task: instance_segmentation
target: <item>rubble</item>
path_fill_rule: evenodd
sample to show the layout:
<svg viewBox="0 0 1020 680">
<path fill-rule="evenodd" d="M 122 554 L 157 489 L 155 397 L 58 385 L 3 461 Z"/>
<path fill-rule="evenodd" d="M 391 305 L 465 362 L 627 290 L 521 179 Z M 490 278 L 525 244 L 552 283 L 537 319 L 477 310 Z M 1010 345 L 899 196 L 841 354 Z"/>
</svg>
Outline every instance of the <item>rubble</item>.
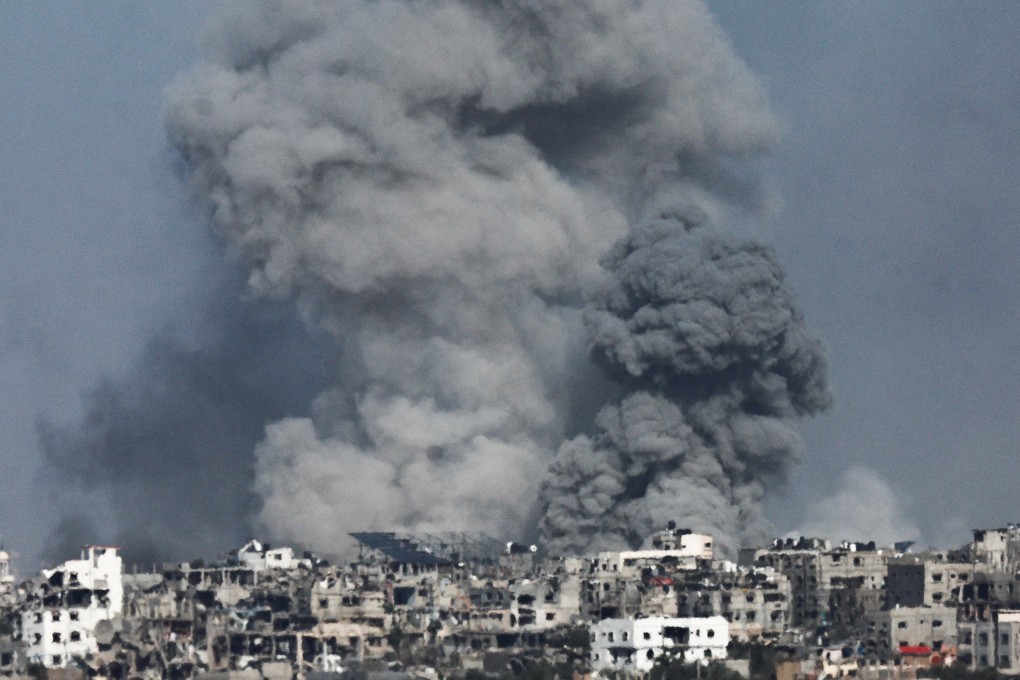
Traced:
<svg viewBox="0 0 1020 680">
<path fill-rule="evenodd" d="M 739 563 L 715 559 L 712 537 L 670 525 L 647 539 L 647 549 L 564 556 L 544 555 L 538 547 L 467 535 L 409 536 L 378 532 L 353 534 L 360 546 L 358 559 L 342 565 L 253 540 L 209 565 L 200 560 L 125 572 L 117 546 L 84 546 L 81 556 L 16 584 L 6 552 L 0 554 L 0 676 L 67 678 L 212 678 L 231 680 L 434 678 L 469 674 L 508 675 L 543 667 L 576 674 L 643 674 L 659 664 L 728 662 L 730 672 L 749 673 L 748 649 L 768 649 L 776 677 L 794 680 L 816 677 L 913 678 L 920 667 L 958 663 L 970 669 L 993 668 L 1004 674 L 1020 674 L 1020 529 L 975 530 L 973 542 L 958 550 L 911 553 L 907 544 L 883 548 L 867 542 L 832 545 L 816 538 L 779 539 L 770 546 L 742 551 Z"/>
</svg>

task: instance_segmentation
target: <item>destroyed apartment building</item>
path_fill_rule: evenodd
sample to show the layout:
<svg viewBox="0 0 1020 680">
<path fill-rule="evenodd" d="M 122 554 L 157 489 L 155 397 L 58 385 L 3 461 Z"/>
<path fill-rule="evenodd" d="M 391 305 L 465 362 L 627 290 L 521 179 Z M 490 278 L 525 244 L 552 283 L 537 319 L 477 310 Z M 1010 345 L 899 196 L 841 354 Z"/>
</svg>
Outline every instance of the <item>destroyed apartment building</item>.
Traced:
<svg viewBox="0 0 1020 680">
<path fill-rule="evenodd" d="M 0 675 L 17 678 L 34 667 L 98 678 L 287 678 L 377 669 L 463 674 L 471 670 L 501 674 L 542 663 L 567 663 L 584 672 L 640 674 L 667 660 L 709 663 L 729 659 L 731 643 L 770 645 L 783 651 L 784 673 L 812 675 L 821 664 L 837 675 L 874 673 L 876 668 L 955 663 L 1020 675 L 1020 528 L 975 531 L 973 541 L 958 551 L 909 552 L 909 546 L 880 547 L 871 542 L 847 542 L 835 546 L 818 539 L 781 539 L 766 547 L 742 551 L 737 562 L 715 558 L 712 537 L 671 526 L 648 538 L 645 549 L 570 556 L 543 555 L 535 546 L 502 543 L 481 535 L 412 536 L 375 532 L 357 533 L 358 558 L 342 565 L 253 540 L 214 563 L 172 563 L 150 571 L 124 570 L 118 547 L 86 546 L 79 557 L 17 584 L 10 575 L 9 560 L 0 561 L 3 633 L 0 637 Z"/>
</svg>

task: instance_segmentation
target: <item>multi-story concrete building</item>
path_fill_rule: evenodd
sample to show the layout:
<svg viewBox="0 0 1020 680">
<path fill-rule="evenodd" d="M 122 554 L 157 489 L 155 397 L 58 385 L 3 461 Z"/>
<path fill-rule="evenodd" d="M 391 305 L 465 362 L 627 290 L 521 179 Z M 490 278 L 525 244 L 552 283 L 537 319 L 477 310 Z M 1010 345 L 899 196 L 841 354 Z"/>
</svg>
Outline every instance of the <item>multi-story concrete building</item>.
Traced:
<svg viewBox="0 0 1020 680">
<path fill-rule="evenodd" d="M 948 562 L 946 553 L 922 553 L 894 557 L 889 561 L 887 569 L 886 600 L 887 607 L 892 608 L 897 606 L 910 607 L 949 605 L 960 602 L 962 587 L 971 582 L 974 569 L 972 563 Z"/>
<path fill-rule="evenodd" d="M 1020 610 L 1000 610 L 993 613 L 989 621 L 960 621 L 959 626 L 959 652 L 958 661 L 972 669 L 995 668 L 1004 674 L 1013 675 L 1020 674 Z"/>
<path fill-rule="evenodd" d="M 812 627 L 824 619 L 823 610 L 827 612 L 827 602 L 823 604 L 819 599 L 819 565 L 822 553 L 830 548 L 829 542 L 821 539 L 813 538 L 787 539 L 777 539 L 769 548 L 741 552 L 741 564 L 762 568 L 769 567 L 784 575 L 789 580 L 791 589 L 791 620 L 792 625 Z"/>
<path fill-rule="evenodd" d="M 825 616 L 809 623 L 831 627 L 840 625 L 832 617 L 834 603 L 842 602 L 845 595 L 866 613 L 874 612 L 873 604 L 882 600 L 881 594 L 886 585 L 887 563 L 891 556 L 890 550 L 878 550 L 873 542 L 865 543 L 843 543 L 840 547 L 823 552 L 818 563 L 818 583 L 815 597 L 825 612 Z"/>
<path fill-rule="evenodd" d="M 48 667 L 64 667 L 75 657 L 82 657 L 98 650 L 95 632 L 98 623 L 121 615 L 123 606 L 122 561 L 115 547 L 87 546 L 82 549 L 81 559 L 68 561 L 53 570 L 45 570 L 35 598 L 21 616 L 22 639 L 27 643 L 29 659 Z"/>
<path fill-rule="evenodd" d="M 877 589 L 866 583 L 864 577 L 835 578 L 829 597 L 829 639 L 836 640 L 868 637 L 869 621 L 885 608 L 886 596 L 885 590 Z"/>
<path fill-rule="evenodd" d="M 761 567 L 768 566 L 780 571 L 790 580 L 792 595 L 792 624 L 809 630 L 829 626 L 833 596 L 849 586 L 862 590 L 881 591 L 885 584 L 886 565 L 891 555 L 890 551 L 877 549 L 874 543 L 844 543 L 836 548 L 831 548 L 829 542 L 818 539 L 778 539 L 771 548 L 757 550 L 742 557 L 742 561 Z M 865 599 L 855 595 L 857 601 Z"/>
<path fill-rule="evenodd" d="M 679 615 L 684 616 L 721 616 L 729 622 L 730 639 L 741 641 L 752 641 L 764 638 L 777 639 L 791 624 L 791 589 L 789 579 L 784 575 L 771 568 L 753 568 L 733 573 L 721 574 L 709 584 L 689 584 L 679 594 Z"/>
<path fill-rule="evenodd" d="M 634 672 L 648 672 L 657 659 L 665 655 L 675 659 L 703 663 L 713 660 L 725 658 L 729 641 L 728 622 L 721 617 L 691 618 L 675 618 L 652 617 L 637 619 L 605 619 L 590 626 L 591 646 L 591 663 L 594 670 Z"/>
<path fill-rule="evenodd" d="M 924 606 L 916 607 L 898 607 L 878 612 L 870 617 L 868 623 L 868 634 L 862 640 L 866 649 L 882 658 L 889 658 L 901 648 L 925 646 L 936 652 L 957 647 L 957 631 L 956 608 L 941 605 L 933 607 Z"/>
<path fill-rule="evenodd" d="M 659 575 L 678 570 L 693 570 L 713 559 L 713 539 L 711 535 L 694 533 L 688 530 L 672 528 L 653 534 L 649 541 L 651 548 L 640 550 L 601 552 L 597 555 L 596 570 L 603 573 L 618 574 L 628 578 L 640 577 L 644 575 Z"/>
<path fill-rule="evenodd" d="M 973 540 L 969 546 L 969 557 L 971 561 L 984 563 L 989 565 L 998 571 L 1009 572 L 1014 572 L 1020 569 L 1020 527 L 1015 524 L 1009 524 L 1004 528 L 983 530 L 979 529 L 973 530 Z"/>
</svg>

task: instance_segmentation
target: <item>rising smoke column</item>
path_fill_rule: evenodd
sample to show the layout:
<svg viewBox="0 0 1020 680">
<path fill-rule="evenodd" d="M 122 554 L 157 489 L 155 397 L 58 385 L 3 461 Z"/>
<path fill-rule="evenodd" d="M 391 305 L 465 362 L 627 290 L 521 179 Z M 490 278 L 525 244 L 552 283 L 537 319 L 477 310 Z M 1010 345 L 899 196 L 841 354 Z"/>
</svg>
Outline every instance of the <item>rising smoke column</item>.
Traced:
<svg viewBox="0 0 1020 680">
<path fill-rule="evenodd" d="M 525 531 L 549 463 L 565 438 L 590 427 L 593 412 L 619 389 L 654 383 L 641 376 L 603 387 L 585 348 L 582 306 L 603 275 L 597 259 L 630 229 L 679 199 L 722 221 L 731 210 L 759 211 L 767 198 L 741 162 L 771 147 L 777 130 L 764 96 L 701 3 L 664 0 L 626 2 L 561 0 L 500 2 L 367 0 L 359 2 L 246 2 L 230 5 L 208 31 L 204 61 L 170 90 L 166 125 L 219 236 L 250 270 L 249 287 L 253 295 L 295 300 L 308 324 L 330 331 L 343 355 L 337 384 L 318 398 L 311 416 L 271 422 L 255 452 L 255 490 L 263 502 L 259 520 L 276 537 L 324 547 L 338 545 L 354 529 L 482 530 L 504 535 Z M 647 410 L 636 393 L 601 412 L 594 446 L 578 438 L 563 446 L 545 497 L 547 534 L 560 546 L 575 545 L 560 491 L 577 488 L 595 493 L 603 475 L 577 486 L 568 481 L 607 456 L 612 411 Z M 662 428 L 690 427 L 698 398 L 678 400 L 663 385 L 648 394 Z M 759 436 L 772 448 L 781 422 L 770 405 L 762 417 L 726 420 L 740 446 Z M 749 479 L 712 501 L 747 509 L 760 495 Z M 702 490 L 704 477 L 681 477 L 666 462 L 646 465 L 647 477 L 670 468 L 673 490 Z M 721 387 L 704 393 L 705 399 L 740 400 Z M 651 482 L 645 486 L 660 502 L 670 490 Z M 597 301 L 591 320 L 617 307 Z M 632 531 L 645 528 L 647 518 L 635 515 Z M 596 344 L 613 364 L 610 343 Z M 601 505 L 599 527 L 611 518 Z M 630 422 L 620 415 L 620 437 Z M 706 422 L 716 410 L 702 405 Z"/>
<path fill-rule="evenodd" d="M 773 250 L 763 244 L 718 231 L 697 211 L 687 207 L 665 211 L 621 239 L 601 262 L 611 277 L 592 298 L 586 321 L 595 358 L 623 387 L 623 399 L 605 406 L 596 418 L 598 433 L 565 442 L 552 466 L 542 493 L 545 510 L 541 530 L 550 549 L 565 552 L 638 545 L 653 531 L 673 519 L 688 527 L 713 533 L 723 551 L 731 554 L 742 544 L 758 544 L 768 533 L 760 506 L 767 483 L 781 478 L 803 448 L 792 419 L 825 409 L 831 401 L 825 385 L 825 362 L 820 341 L 807 331 Z"/>
</svg>

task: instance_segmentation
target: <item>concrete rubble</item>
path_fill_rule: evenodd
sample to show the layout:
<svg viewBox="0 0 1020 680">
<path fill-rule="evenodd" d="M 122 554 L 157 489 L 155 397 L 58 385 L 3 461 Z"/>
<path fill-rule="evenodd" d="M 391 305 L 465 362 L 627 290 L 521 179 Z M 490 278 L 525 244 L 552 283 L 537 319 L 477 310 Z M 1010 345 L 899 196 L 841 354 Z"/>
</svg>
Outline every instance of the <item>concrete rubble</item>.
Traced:
<svg viewBox="0 0 1020 680">
<path fill-rule="evenodd" d="M 952 663 L 1020 675 L 1020 527 L 974 531 L 974 541 L 956 551 L 911 552 L 906 544 L 881 548 L 872 543 L 844 543 L 835 547 L 819 539 L 781 539 L 766 547 L 741 551 L 738 562 L 715 558 L 711 537 L 671 525 L 646 540 L 647 549 L 582 556 L 543 556 L 534 545 L 501 544 L 485 537 L 411 537 L 388 533 L 354 533 L 361 547 L 358 560 L 334 565 L 313 555 L 251 541 L 215 563 L 175 563 L 148 570 L 124 569 L 116 546 L 85 546 L 80 557 L 16 584 L 7 553 L 0 553 L 0 675 L 7 677 L 280 680 L 291 678 L 436 678 L 478 673 L 504 676 L 543 664 L 581 674 L 641 674 L 666 661 L 723 662 L 747 676 L 747 649 L 769 650 L 778 680 L 808 680 L 821 677 L 910 678 L 919 667 Z"/>
</svg>

